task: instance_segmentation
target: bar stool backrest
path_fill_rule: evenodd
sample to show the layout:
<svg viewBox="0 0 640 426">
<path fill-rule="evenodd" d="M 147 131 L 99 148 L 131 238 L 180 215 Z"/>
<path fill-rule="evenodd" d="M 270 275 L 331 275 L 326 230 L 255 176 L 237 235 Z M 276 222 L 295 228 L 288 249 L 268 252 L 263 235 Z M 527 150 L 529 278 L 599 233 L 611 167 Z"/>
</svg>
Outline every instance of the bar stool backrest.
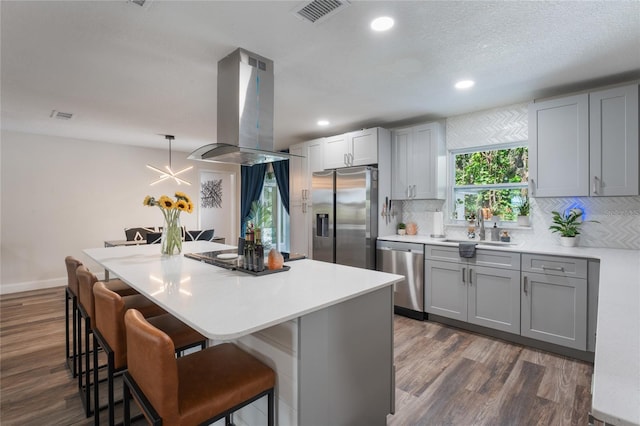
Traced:
<svg viewBox="0 0 640 426">
<path fill-rule="evenodd" d="M 82 265 L 81 261 L 71 256 L 67 256 L 65 259 L 65 263 L 67 271 L 68 277 L 68 286 L 71 291 L 77 298 L 79 294 L 78 279 L 76 273 L 77 268 Z"/>
<path fill-rule="evenodd" d="M 91 330 L 95 325 L 94 301 L 93 292 L 93 286 L 99 279 L 83 265 L 81 265 L 76 269 L 76 274 L 78 278 L 79 288 L 79 303 L 91 320 Z"/>
<path fill-rule="evenodd" d="M 168 335 L 148 323 L 140 312 L 134 309 L 128 309 L 125 315 L 128 367 L 129 373 L 137 383 L 141 390 L 162 419 L 164 424 L 173 424 L 172 419 L 178 418 L 179 409 L 178 404 L 178 374 L 174 343 Z M 184 384 L 192 387 L 195 384 Z"/>
<path fill-rule="evenodd" d="M 126 335 L 124 320 L 124 316 L 126 309 L 124 299 L 116 293 L 108 289 L 103 282 L 97 282 L 93 288 L 95 308 L 95 327 L 109 346 L 114 355 L 114 369 L 118 370 L 127 366 L 127 358 Z"/>
</svg>

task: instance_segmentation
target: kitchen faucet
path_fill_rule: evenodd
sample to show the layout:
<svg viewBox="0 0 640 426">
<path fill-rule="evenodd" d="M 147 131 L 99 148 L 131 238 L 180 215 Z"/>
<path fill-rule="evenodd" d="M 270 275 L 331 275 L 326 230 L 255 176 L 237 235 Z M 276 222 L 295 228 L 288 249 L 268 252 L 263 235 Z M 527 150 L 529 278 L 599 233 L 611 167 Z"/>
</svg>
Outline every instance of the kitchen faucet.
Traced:
<svg viewBox="0 0 640 426">
<path fill-rule="evenodd" d="M 482 209 L 480 206 L 477 211 L 477 221 L 479 229 L 479 240 L 485 240 L 486 235 L 485 234 L 484 220 L 483 215 Z"/>
</svg>

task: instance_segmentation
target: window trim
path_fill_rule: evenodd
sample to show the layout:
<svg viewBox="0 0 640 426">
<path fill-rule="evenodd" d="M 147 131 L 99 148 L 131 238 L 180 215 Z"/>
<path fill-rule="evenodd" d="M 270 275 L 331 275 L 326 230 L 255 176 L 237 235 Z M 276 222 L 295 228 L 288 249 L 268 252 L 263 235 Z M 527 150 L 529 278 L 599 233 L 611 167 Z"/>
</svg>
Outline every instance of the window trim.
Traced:
<svg viewBox="0 0 640 426">
<path fill-rule="evenodd" d="M 529 179 L 527 176 L 527 181 L 518 183 L 509 182 L 502 184 L 463 185 L 455 186 L 455 174 L 456 170 L 455 161 L 456 155 L 473 153 L 483 151 L 493 151 L 523 147 L 529 148 L 528 140 L 523 140 L 505 143 L 500 143 L 453 149 L 448 151 L 449 157 L 448 161 L 449 167 L 448 180 L 449 178 L 449 186 L 448 191 L 449 195 L 448 208 L 450 213 L 449 222 L 452 224 L 460 224 L 466 222 L 465 218 L 460 219 L 452 217 L 456 210 L 455 205 L 455 194 L 456 190 L 476 190 L 507 189 L 519 189 L 524 188 L 529 189 Z M 506 221 L 505 224 L 512 224 L 516 221 Z"/>
</svg>

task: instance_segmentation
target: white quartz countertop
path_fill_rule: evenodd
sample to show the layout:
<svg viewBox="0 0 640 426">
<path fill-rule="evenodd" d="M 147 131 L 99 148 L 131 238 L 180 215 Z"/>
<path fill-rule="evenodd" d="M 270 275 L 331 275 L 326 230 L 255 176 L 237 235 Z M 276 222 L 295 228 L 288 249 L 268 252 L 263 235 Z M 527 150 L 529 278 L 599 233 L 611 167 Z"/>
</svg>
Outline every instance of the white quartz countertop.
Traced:
<svg viewBox="0 0 640 426">
<path fill-rule="evenodd" d="M 285 263 L 292 268 L 288 271 L 260 276 L 225 269 L 181 256 L 162 257 L 159 245 L 141 245 L 125 247 L 93 248 L 83 250 L 87 256 L 180 319 L 210 339 L 231 340 L 339 303 L 396 283 L 402 276 L 306 259 Z M 183 253 L 194 253 L 234 248 L 230 246 L 205 241 L 183 242 Z"/>
<path fill-rule="evenodd" d="M 495 250 L 598 259 L 600 263 L 600 276 L 598 302 L 597 332 L 594 367 L 592 409 L 592 413 L 597 419 L 620 426 L 629 425 L 640 425 L 640 251 L 634 250 L 580 247 L 566 247 L 546 244 L 524 243 L 511 246 L 497 246 L 483 245 L 479 242 L 478 248 Z M 405 236 L 393 235 L 380 238 L 382 240 L 456 246 L 457 243 L 445 242 L 425 236 Z"/>
</svg>

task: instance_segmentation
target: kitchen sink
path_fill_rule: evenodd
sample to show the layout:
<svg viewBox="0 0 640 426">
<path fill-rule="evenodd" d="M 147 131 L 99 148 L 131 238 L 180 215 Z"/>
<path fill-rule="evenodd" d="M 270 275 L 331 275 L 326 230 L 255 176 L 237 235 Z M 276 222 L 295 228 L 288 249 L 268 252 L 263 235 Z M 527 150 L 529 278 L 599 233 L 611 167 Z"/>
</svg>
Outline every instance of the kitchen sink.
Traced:
<svg viewBox="0 0 640 426">
<path fill-rule="evenodd" d="M 480 246 L 484 245 L 489 246 L 500 246 L 513 247 L 518 246 L 522 243 L 507 242 L 495 241 L 478 241 L 474 240 L 452 239 L 443 239 L 442 242 L 458 243 L 475 243 Z"/>
</svg>

